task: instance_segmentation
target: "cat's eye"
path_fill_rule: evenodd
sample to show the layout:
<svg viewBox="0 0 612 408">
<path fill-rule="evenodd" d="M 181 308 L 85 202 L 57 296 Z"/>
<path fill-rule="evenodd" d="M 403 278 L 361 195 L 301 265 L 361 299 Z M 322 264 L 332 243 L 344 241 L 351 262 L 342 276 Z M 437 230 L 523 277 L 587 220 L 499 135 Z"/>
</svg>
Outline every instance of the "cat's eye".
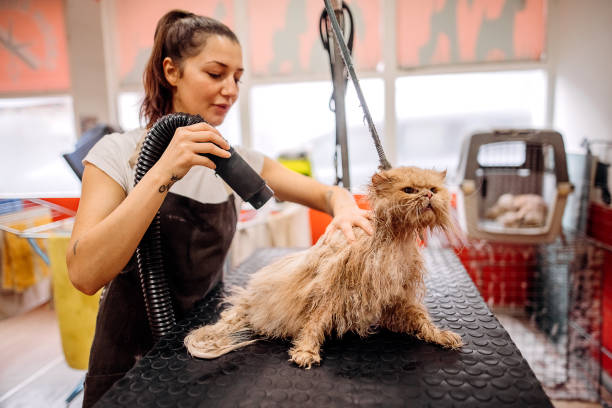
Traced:
<svg viewBox="0 0 612 408">
<path fill-rule="evenodd" d="M 412 194 L 416 192 L 416 189 L 415 189 L 411 187 L 405 187 L 403 190 L 404 192 L 408 194 Z"/>
<path fill-rule="evenodd" d="M 431 190 L 430 191 L 435 194 L 436 192 L 437 194 L 437 188 L 433 187 L 429 189 Z"/>
</svg>

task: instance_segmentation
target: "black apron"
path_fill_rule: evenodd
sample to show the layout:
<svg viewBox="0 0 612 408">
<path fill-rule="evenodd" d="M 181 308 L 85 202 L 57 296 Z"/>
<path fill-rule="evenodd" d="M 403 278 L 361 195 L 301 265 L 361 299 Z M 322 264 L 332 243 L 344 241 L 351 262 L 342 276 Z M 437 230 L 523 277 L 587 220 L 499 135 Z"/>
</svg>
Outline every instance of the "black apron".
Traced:
<svg viewBox="0 0 612 408">
<path fill-rule="evenodd" d="M 162 245 L 164 254 L 164 266 L 174 300 L 174 309 L 178 320 L 222 279 L 224 262 L 236 228 L 237 216 L 233 195 L 225 202 L 217 204 L 206 204 L 169 192 L 160 209 Z M 85 383 L 83 407 L 90 407 L 145 354 L 151 349 L 154 343 L 150 329 L 134 255 L 123 271 L 108 284 L 101 298 Z"/>
</svg>

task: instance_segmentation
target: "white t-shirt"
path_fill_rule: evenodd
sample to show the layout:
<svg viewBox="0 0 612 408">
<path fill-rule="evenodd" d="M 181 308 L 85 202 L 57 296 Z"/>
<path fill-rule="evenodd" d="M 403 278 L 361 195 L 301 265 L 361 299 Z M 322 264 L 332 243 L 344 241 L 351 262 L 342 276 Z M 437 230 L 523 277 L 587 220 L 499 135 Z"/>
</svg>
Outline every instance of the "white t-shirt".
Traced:
<svg viewBox="0 0 612 408">
<path fill-rule="evenodd" d="M 83 163 L 90 163 L 96 166 L 114 180 L 128 193 L 133 189 L 136 165 L 132 168 L 129 163 L 129 159 L 133 154 L 139 141 L 146 132 L 146 129 L 136 129 L 125 133 L 113 133 L 105 136 L 92 148 L 84 159 Z M 170 192 L 191 198 L 202 203 L 224 203 L 232 192 L 225 182 L 211 169 L 203 166 L 195 166 L 180 180 L 170 187 Z M 264 155 L 254 150 L 238 146 L 233 147 L 257 173 L 261 175 L 264 159 Z M 242 199 L 234 193 L 238 210 Z"/>
</svg>

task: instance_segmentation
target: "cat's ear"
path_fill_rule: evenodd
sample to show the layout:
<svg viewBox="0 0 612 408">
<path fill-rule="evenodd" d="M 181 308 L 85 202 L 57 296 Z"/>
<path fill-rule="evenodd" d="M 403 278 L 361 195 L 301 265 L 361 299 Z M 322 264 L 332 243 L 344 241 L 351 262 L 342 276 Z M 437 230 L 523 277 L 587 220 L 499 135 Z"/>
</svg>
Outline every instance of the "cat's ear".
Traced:
<svg viewBox="0 0 612 408">
<path fill-rule="evenodd" d="M 386 175 L 382 173 L 375 173 L 372 177 L 372 186 L 377 190 L 381 188 L 383 186 L 387 184 L 392 180 L 389 179 L 391 178 Z"/>
<path fill-rule="evenodd" d="M 388 177 L 383 174 L 379 173 L 375 173 L 372 177 L 372 186 L 377 187 L 375 186 L 380 186 L 381 184 L 388 183 L 389 181 L 389 177 Z"/>
<path fill-rule="evenodd" d="M 445 179 L 447 174 L 447 170 L 446 169 L 438 173 L 441 175 L 442 179 Z"/>
<path fill-rule="evenodd" d="M 394 177 L 383 172 L 375 173 L 372 177 L 371 190 L 378 195 L 381 195 L 390 190 L 391 192 L 394 179 Z"/>
</svg>

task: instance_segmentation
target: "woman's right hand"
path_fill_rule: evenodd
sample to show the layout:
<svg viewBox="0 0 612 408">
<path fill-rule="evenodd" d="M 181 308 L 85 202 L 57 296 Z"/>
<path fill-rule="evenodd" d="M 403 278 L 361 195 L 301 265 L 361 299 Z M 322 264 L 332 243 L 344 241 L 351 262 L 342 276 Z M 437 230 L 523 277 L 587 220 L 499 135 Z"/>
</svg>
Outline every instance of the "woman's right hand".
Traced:
<svg viewBox="0 0 612 408">
<path fill-rule="evenodd" d="M 158 161 L 154 166 L 159 171 L 168 176 L 168 179 L 172 178 L 176 180 L 180 179 L 194 166 L 198 165 L 207 167 L 212 169 L 216 168 L 214 162 L 201 154 L 211 154 L 223 158 L 230 158 L 229 150 L 230 146 L 228 142 L 224 139 L 216 128 L 204 122 L 200 122 L 192 125 L 177 128 L 171 141 Z"/>
</svg>

